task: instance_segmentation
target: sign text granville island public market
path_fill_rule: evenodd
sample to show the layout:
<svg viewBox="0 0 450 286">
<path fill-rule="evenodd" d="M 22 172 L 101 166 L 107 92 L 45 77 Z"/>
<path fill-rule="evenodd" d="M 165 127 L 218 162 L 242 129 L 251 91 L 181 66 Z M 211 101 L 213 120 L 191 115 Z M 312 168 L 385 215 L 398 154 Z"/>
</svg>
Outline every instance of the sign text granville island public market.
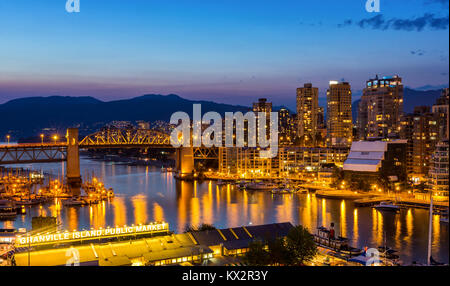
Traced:
<svg viewBox="0 0 450 286">
<path fill-rule="evenodd" d="M 21 245 L 52 242 L 81 239 L 92 238 L 100 238 L 104 236 L 108 236 L 134 234 L 150 233 L 155 232 L 164 231 L 168 230 L 168 223 L 160 223 L 158 224 L 154 224 L 134 226 L 129 226 L 103 229 L 82 231 L 67 232 L 63 233 L 51 234 L 38 235 L 26 237 L 19 237 L 16 242 Z"/>
</svg>

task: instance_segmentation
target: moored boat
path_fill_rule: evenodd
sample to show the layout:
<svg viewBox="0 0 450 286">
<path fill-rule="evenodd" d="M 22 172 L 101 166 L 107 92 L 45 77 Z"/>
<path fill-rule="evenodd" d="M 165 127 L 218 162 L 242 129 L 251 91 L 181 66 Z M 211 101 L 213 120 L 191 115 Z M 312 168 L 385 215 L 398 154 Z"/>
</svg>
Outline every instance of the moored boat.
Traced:
<svg viewBox="0 0 450 286">
<path fill-rule="evenodd" d="M 271 190 L 271 193 L 274 194 L 290 194 L 294 192 L 291 189 L 287 188 L 275 188 Z"/>
<path fill-rule="evenodd" d="M 342 254 L 349 256 L 355 256 L 359 255 L 364 252 L 362 249 L 356 248 L 349 245 L 347 238 L 341 237 L 334 237 L 334 229 L 328 229 L 322 226 L 317 228 L 317 234 L 314 234 L 314 240 L 318 246 L 330 249 Z"/>
<path fill-rule="evenodd" d="M 77 198 L 70 198 L 72 199 L 63 200 L 62 203 L 65 206 L 82 206 L 86 205 L 86 202 L 84 200 Z"/>
<path fill-rule="evenodd" d="M 17 212 L 15 208 L 11 206 L 0 206 L 0 220 L 11 220 L 16 218 L 17 214 Z"/>
<path fill-rule="evenodd" d="M 254 183 L 250 183 L 246 185 L 246 189 L 251 190 L 264 191 L 268 191 L 274 189 L 276 186 L 272 184 L 267 184 L 263 182 L 258 182 Z"/>
<path fill-rule="evenodd" d="M 385 211 L 398 212 L 400 209 L 400 207 L 396 205 L 391 202 L 380 202 L 378 205 L 374 206 L 374 208 L 381 211 Z"/>
</svg>

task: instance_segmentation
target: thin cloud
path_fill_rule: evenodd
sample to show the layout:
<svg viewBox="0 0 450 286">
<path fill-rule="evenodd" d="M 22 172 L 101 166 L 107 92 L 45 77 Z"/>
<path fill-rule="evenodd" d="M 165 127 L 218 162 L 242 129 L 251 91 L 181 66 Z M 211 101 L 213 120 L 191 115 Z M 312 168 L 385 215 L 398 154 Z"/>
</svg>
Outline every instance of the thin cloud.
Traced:
<svg viewBox="0 0 450 286">
<path fill-rule="evenodd" d="M 413 31 L 422 31 L 427 28 L 434 30 L 444 30 L 448 29 L 449 23 L 449 16 L 442 17 L 438 17 L 433 14 L 427 13 L 420 17 L 412 19 L 404 19 L 394 18 L 386 20 L 381 14 L 355 22 L 350 19 L 345 20 L 345 21 L 337 26 L 340 28 L 354 24 L 363 29 L 369 28 L 379 30 L 386 30 L 390 29 L 394 30 Z"/>
<path fill-rule="evenodd" d="M 419 50 L 414 50 L 409 52 L 413 55 L 422 56 L 426 53 L 425 52 L 424 50 L 417 49 Z"/>
</svg>

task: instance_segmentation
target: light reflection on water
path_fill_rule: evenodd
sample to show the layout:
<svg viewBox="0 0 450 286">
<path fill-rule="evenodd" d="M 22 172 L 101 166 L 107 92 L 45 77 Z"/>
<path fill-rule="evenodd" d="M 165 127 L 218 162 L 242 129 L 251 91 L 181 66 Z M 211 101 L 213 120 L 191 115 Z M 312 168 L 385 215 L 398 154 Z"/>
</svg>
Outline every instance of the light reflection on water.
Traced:
<svg viewBox="0 0 450 286">
<path fill-rule="evenodd" d="M 158 168 L 127 166 L 88 160 L 81 160 L 82 174 L 95 174 L 103 179 L 106 186 L 114 189 L 116 196 L 112 201 L 81 208 L 66 208 L 54 203 L 30 209 L 26 216 L 18 216 L 15 222 L 0 222 L 0 227 L 25 227 L 30 228 L 32 216 L 42 215 L 56 216 L 63 229 L 73 230 L 136 224 L 154 221 L 167 221 L 174 232 L 183 232 L 186 225 L 213 224 L 218 227 L 232 227 L 251 224 L 259 224 L 289 221 L 294 224 L 301 224 L 313 231 L 319 226 L 328 226 L 334 221 L 337 234 L 347 237 L 351 240 L 353 245 L 358 247 L 387 245 L 400 251 L 401 259 L 405 262 L 417 261 L 425 262 L 426 258 L 428 231 L 428 211 L 419 209 L 401 210 L 400 214 L 382 213 L 370 208 L 355 208 L 351 201 L 335 200 L 316 198 L 314 194 L 274 195 L 269 193 L 240 191 L 229 185 L 219 186 L 209 180 L 202 183 L 177 182 L 169 173 L 160 173 Z M 448 224 L 441 224 L 438 216 L 433 216 L 433 257 L 439 261 L 448 262 Z M 52 164 L 40 165 L 36 164 L 35 168 L 58 174 L 62 173 L 64 166 L 60 164 Z"/>
</svg>

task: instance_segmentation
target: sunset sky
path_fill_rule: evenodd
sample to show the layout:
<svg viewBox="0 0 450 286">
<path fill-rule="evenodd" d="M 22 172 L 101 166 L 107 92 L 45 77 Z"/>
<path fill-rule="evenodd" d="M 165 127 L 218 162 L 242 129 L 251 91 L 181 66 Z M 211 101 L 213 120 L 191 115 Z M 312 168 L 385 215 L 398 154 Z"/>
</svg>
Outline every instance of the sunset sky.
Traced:
<svg viewBox="0 0 450 286">
<path fill-rule="evenodd" d="M 202 99 L 235 104 L 248 104 L 259 97 L 268 97 L 277 105 L 295 106 L 295 89 L 308 81 L 319 87 L 322 97 L 330 80 L 344 79 L 352 84 L 355 94 L 362 89 L 365 81 L 376 75 L 400 75 L 407 86 L 416 88 L 426 85 L 438 86 L 448 84 L 449 60 L 448 0 L 381 0 L 381 13 L 367 13 L 364 0 L 317 1 L 213 0 L 205 1 L 81 0 L 81 12 L 69 14 L 65 10 L 65 0 L 0 0 L 0 103 L 19 97 L 58 95 L 82 96 L 89 95 L 105 101 L 138 96 L 147 93 L 176 94 L 189 99 Z"/>
</svg>

